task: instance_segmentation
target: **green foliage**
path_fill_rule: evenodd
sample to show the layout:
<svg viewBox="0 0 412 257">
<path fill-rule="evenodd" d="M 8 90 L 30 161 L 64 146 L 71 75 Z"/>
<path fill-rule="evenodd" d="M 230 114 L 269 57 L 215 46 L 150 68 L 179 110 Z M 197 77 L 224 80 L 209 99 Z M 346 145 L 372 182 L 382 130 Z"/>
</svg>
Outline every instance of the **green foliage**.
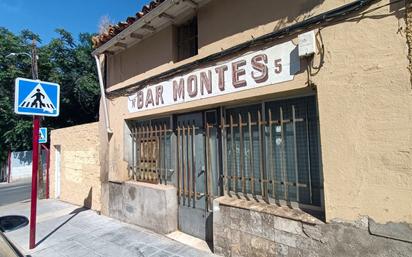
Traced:
<svg viewBox="0 0 412 257">
<path fill-rule="evenodd" d="M 92 34 L 86 33 L 80 34 L 77 42 L 71 34 L 63 29 L 56 29 L 58 37 L 37 49 L 38 57 L 39 80 L 57 82 L 61 87 L 60 117 L 54 118 L 44 118 L 41 125 L 53 129 L 86 123 L 96 121 L 98 117 L 99 93 L 99 88 L 94 60 L 91 55 L 92 50 L 91 39 Z M 8 150 L 30 150 L 32 142 L 32 117 L 14 114 L 14 80 L 18 77 L 31 78 L 31 59 L 24 55 L 20 55 L 6 58 L 9 53 L 30 53 L 32 38 L 41 43 L 39 36 L 28 30 L 21 31 L 20 35 L 16 35 L 4 28 L 0 27 L 0 162 L 5 160 Z"/>
</svg>

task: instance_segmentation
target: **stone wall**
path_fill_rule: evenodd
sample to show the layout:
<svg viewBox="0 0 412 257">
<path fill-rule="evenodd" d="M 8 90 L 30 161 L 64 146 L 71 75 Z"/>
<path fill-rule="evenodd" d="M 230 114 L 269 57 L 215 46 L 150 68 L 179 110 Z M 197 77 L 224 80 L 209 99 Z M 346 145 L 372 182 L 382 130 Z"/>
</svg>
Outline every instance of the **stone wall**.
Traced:
<svg viewBox="0 0 412 257">
<path fill-rule="evenodd" d="M 346 257 L 351 256 L 374 257 L 378 256 L 387 257 L 408 257 L 412 252 L 412 226 L 403 223 L 381 225 L 364 217 L 353 223 L 347 223 L 335 221 L 329 223 L 325 223 L 301 211 L 287 207 L 269 206 L 264 204 L 226 197 L 221 197 L 214 201 L 214 220 L 213 224 L 214 236 L 214 247 L 215 253 L 226 256 L 263 256 L 324 257 Z"/>
<path fill-rule="evenodd" d="M 100 146 L 98 132 L 98 122 L 88 124 L 70 127 L 56 130 L 52 130 L 51 135 L 50 172 L 50 196 L 55 198 L 55 187 L 56 183 L 55 178 L 56 165 L 60 165 L 61 174 L 60 177 L 60 199 L 71 203 L 97 210 L 101 210 L 101 190 L 100 171 L 99 150 Z M 56 146 L 61 146 L 61 160 L 60 164 L 56 163 Z"/>
</svg>

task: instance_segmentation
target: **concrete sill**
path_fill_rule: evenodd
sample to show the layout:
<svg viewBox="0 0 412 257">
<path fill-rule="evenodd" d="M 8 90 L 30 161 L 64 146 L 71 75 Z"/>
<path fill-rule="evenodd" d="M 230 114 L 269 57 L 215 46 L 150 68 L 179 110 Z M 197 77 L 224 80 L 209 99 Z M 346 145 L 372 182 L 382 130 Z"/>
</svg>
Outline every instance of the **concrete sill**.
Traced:
<svg viewBox="0 0 412 257">
<path fill-rule="evenodd" d="M 164 190 L 174 188 L 176 187 L 172 185 L 156 184 L 149 183 L 137 181 L 131 180 L 123 182 L 126 184 L 130 184 L 143 187 L 155 189 L 160 190 Z"/>
<path fill-rule="evenodd" d="M 258 212 L 265 213 L 275 216 L 302 222 L 307 224 L 314 225 L 318 225 L 325 224 L 321 220 L 297 208 L 293 208 L 286 206 L 271 205 L 254 201 L 250 201 L 227 196 L 223 196 L 214 200 L 214 207 L 216 204 L 229 206 Z"/>
</svg>

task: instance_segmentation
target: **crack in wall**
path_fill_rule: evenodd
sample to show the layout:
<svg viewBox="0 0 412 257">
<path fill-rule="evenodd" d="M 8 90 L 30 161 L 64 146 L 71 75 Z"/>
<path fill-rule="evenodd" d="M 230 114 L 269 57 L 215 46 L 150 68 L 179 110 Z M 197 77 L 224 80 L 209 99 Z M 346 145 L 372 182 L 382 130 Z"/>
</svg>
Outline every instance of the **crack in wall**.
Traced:
<svg viewBox="0 0 412 257">
<path fill-rule="evenodd" d="M 408 68 L 411 74 L 410 78 L 411 84 L 411 90 L 412 88 L 412 0 L 405 0 L 405 12 L 406 30 L 406 34 L 408 49 L 408 54 L 409 66 Z"/>
</svg>

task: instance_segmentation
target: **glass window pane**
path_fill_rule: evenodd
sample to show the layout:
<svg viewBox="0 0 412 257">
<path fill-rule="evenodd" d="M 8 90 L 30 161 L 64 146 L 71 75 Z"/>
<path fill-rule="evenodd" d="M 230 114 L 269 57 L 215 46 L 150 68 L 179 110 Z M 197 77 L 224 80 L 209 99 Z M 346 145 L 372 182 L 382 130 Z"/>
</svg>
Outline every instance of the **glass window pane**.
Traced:
<svg viewBox="0 0 412 257">
<path fill-rule="evenodd" d="M 274 123 L 272 126 L 272 143 L 267 144 L 268 149 L 272 144 L 272 156 L 275 178 L 278 183 L 275 186 L 275 198 L 291 201 L 297 201 L 301 203 L 315 205 L 320 205 L 320 191 L 321 187 L 320 178 L 318 144 L 318 127 L 316 113 L 316 104 L 314 96 L 266 103 L 266 114 L 268 118 L 269 112 Z M 269 193 L 273 197 L 273 189 L 269 186 Z M 270 140 L 268 132 L 265 135 L 268 141 Z M 293 121 L 293 110 L 295 113 L 295 121 Z M 296 186 L 298 186 L 299 200 L 298 199 L 297 190 Z M 269 168 L 267 172 L 272 173 Z"/>
</svg>

